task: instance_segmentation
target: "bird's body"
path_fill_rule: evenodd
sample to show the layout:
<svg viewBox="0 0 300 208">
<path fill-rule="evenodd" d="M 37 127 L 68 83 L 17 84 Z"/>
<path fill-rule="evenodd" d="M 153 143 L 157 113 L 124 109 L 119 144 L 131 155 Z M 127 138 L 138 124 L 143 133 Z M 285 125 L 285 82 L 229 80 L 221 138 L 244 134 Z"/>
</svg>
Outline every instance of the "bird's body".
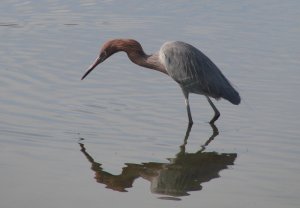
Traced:
<svg viewBox="0 0 300 208">
<path fill-rule="evenodd" d="M 212 97 L 216 99 L 224 98 L 234 104 L 239 104 L 240 98 L 236 91 L 218 68 L 209 58 L 196 48 L 186 43 L 177 41 L 175 42 L 168 42 L 164 44 L 161 48 L 159 52 L 160 61 L 162 62 L 166 69 L 168 73 L 181 87 L 185 91 L 192 93 L 200 94 Z"/>
<path fill-rule="evenodd" d="M 185 97 L 188 115 L 190 124 L 193 123 L 188 98 L 189 93 L 201 94 L 205 96 L 215 112 L 215 117 L 210 121 L 213 122 L 221 115 L 212 102 L 209 97 L 217 99 L 223 98 L 229 101 L 233 104 L 238 105 L 240 102 L 240 98 L 239 94 L 232 86 L 215 64 L 205 55 L 199 50 L 191 45 L 180 41 L 168 42 L 162 45 L 162 46 L 158 52 L 151 55 L 146 55 L 141 46 L 137 41 L 130 39 L 115 39 L 106 42 L 102 48 L 99 56 L 94 63 L 88 70 L 82 79 L 88 74 L 100 63 L 113 54 L 120 51 L 125 51 L 131 61 L 141 66 L 159 71 L 168 75 L 174 79 L 180 86 Z"/>
</svg>

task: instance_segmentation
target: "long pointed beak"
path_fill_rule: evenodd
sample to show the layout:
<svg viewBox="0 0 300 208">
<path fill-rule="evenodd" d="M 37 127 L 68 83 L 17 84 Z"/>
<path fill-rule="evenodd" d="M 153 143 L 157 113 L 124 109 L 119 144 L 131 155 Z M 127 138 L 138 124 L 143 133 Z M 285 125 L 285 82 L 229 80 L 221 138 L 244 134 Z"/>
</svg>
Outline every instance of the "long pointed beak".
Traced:
<svg viewBox="0 0 300 208">
<path fill-rule="evenodd" d="M 99 57 L 95 60 L 95 61 L 88 69 L 84 75 L 82 76 L 81 80 L 83 80 L 96 66 L 102 62 L 103 62 L 103 58 Z"/>
</svg>

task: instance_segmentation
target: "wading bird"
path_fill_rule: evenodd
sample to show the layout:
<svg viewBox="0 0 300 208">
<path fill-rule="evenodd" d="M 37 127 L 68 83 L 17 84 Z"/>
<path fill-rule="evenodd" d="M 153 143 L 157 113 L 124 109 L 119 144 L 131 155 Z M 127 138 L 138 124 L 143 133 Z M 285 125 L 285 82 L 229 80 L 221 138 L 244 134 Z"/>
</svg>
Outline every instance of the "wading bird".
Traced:
<svg viewBox="0 0 300 208">
<path fill-rule="evenodd" d="M 126 52 L 130 60 L 135 64 L 161 72 L 170 76 L 179 84 L 183 92 L 185 99 L 189 123 L 189 125 L 193 123 L 189 102 L 189 93 L 192 93 L 204 95 L 213 109 L 215 114 L 210 123 L 214 123 L 220 115 L 219 112 L 209 97 L 217 99 L 223 98 L 229 101 L 233 104 L 238 105 L 240 102 L 240 98 L 239 94 L 232 86 L 215 64 L 205 55 L 201 51 L 189 44 L 179 41 L 171 42 L 167 42 L 163 44 L 159 51 L 151 55 L 146 55 L 140 43 L 132 39 L 114 39 L 106 42 L 102 47 L 99 55 L 94 62 L 88 69 L 81 79 L 83 79 L 99 64 L 115 53 L 122 51 Z"/>
</svg>

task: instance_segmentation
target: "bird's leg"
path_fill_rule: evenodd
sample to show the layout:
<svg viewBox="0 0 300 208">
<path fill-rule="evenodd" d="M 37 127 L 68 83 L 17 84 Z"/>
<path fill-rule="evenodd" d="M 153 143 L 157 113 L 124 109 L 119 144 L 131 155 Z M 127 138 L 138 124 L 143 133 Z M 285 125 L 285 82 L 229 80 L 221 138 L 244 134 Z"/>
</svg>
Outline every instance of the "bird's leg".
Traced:
<svg viewBox="0 0 300 208">
<path fill-rule="evenodd" d="M 186 102 L 187 112 L 189 120 L 189 125 L 192 125 L 193 123 L 193 122 L 190 109 L 189 100 L 187 99 L 184 101 Z"/>
<path fill-rule="evenodd" d="M 203 152 L 210 143 L 210 142 L 214 140 L 215 137 L 219 135 L 219 131 L 217 127 L 214 123 L 210 123 L 211 129 L 212 127 L 213 132 L 212 134 L 206 142 L 202 145 L 201 144 L 201 149 L 197 152 Z"/>
<path fill-rule="evenodd" d="M 183 93 L 185 97 L 185 100 L 187 111 L 189 121 L 189 125 L 192 125 L 193 123 L 193 122 L 191 114 L 189 102 L 189 97 L 188 99 L 189 96 L 187 91 L 186 93 L 183 89 Z"/>
<path fill-rule="evenodd" d="M 187 142 L 187 141 L 189 137 L 190 131 L 191 133 L 192 124 L 189 124 L 187 128 L 186 133 L 185 135 L 183 144 L 180 146 L 180 151 L 177 155 L 177 156 L 180 155 L 185 154 L 185 149 Z"/>
<path fill-rule="evenodd" d="M 212 124 L 219 118 L 220 114 L 220 113 L 213 103 L 207 95 L 206 97 L 209 103 L 213 109 L 215 113 L 215 114 L 211 121 L 209 122 Z"/>
</svg>

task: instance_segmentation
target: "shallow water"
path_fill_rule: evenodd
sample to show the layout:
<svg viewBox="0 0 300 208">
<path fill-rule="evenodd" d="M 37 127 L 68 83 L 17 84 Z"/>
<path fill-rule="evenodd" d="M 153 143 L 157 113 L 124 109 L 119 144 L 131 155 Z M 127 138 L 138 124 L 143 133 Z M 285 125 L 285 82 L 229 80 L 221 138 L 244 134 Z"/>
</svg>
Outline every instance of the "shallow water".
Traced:
<svg viewBox="0 0 300 208">
<path fill-rule="evenodd" d="M 0 94 L 0 185 L 0 195 L 1 207 L 80 207 L 84 206 L 139 207 L 200 207 L 296 207 L 300 206 L 299 196 L 300 191 L 299 136 L 299 98 L 300 30 L 299 2 L 295 1 L 256 1 L 246 2 L 226 1 L 176 2 L 146 1 L 128 1 L 122 4 L 116 1 L 24 1 L 1 1 L 0 10 Z M 96 69 L 82 82 L 80 78 L 96 56 L 104 40 L 118 37 L 133 38 L 141 42 L 146 52 L 151 53 L 157 51 L 162 43 L 169 40 L 181 40 L 191 43 L 210 57 L 237 88 L 242 96 L 242 105 L 235 106 L 224 100 L 215 103 L 222 115 L 213 127 L 208 122 L 214 114 L 205 98 L 192 94 L 190 99 L 194 125 L 189 130 L 183 96 L 177 84 L 165 75 L 133 65 L 123 53 L 116 54 Z"/>
</svg>

